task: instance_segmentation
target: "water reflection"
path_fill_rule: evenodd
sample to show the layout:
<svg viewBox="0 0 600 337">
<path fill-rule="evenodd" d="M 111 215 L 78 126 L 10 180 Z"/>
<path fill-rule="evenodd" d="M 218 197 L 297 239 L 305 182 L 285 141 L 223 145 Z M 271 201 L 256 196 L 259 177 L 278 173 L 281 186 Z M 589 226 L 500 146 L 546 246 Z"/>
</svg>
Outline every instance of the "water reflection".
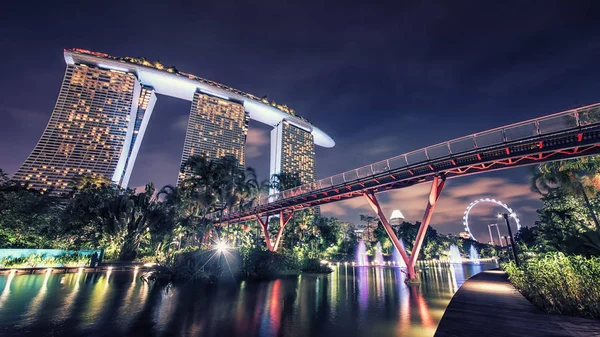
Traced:
<svg viewBox="0 0 600 337">
<path fill-rule="evenodd" d="M 479 265 L 448 265 L 432 264 L 425 267 L 421 275 L 423 282 L 420 287 L 408 286 L 404 283 L 405 276 L 400 268 L 386 267 L 354 267 L 350 265 L 340 265 L 329 275 L 301 275 L 263 282 L 200 284 L 192 283 L 167 289 L 141 281 L 136 272 L 58 274 L 16 275 L 12 274 L 0 276 L 0 316 L 0 332 L 7 335 L 36 336 L 52 331 L 54 335 L 76 336 L 99 335 L 122 336 L 168 335 L 179 336 L 334 336 L 338 335 L 351 336 L 432 336 L 452 295 L 469 275 L 491 266 Z"/>
<path fill-rule="evenodd" d="M 76 275 L 75 273 L 73 288 L 70 292 L 65 298 L 63 307 L 59 309 L 54 321 L 59 324 L 68 318 L 72 313 L 74 303 L 80 287 L 79 282 L 82 275 L 82 270 L 80 269 Z M 69 274 L 61 278 L 61 284 L 68 286 L 71 286 L 71 284 L 64 280 L 73 280 L 73 274 Z"/>
<path fill-rule="evenodd" d="M 20 325 L 25 326 L 31 324 L 36 318 L 37 314 L 40 309 L 43 300 L 46 295 L 47 291 L 47 286 L 49 278 L 52 273 L 52 269 L 48 269 L 45 273 L 42 285 L 37 294 L 30 303 L 22 321 Z"/>
<path fill-rule="evenodd" d="M 8 297 L 10 293 L 10 291 L 11 283 L 16 274 L 15 270 L 11 270 L 9 273 L 8 277 L 6 279 L 6 283 L 2 292 L 0 295 L 0 310 Z"/>
</svg>

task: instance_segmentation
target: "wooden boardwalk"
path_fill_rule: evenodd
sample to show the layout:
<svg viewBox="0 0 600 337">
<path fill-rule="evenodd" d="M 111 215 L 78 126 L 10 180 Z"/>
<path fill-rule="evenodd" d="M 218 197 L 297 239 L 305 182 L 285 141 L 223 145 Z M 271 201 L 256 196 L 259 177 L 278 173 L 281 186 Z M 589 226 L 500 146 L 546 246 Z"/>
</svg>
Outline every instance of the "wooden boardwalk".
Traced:
<svg viewBox="0 0 600 337">
<path fill-rule="evenodd" d="M 575 336 L 579 337 L 600 336 L 600 321 L 576 317 L 548 314 L 536 308 L 527 300 L 509 283 L 505 272 L 498 270 L 487 270 L 466 281 L 453 297 L 442 318 L 436 332 L 435 337 L 457 336 L 461 337 L 478 336 L 529 336 Z"/>
</svg>

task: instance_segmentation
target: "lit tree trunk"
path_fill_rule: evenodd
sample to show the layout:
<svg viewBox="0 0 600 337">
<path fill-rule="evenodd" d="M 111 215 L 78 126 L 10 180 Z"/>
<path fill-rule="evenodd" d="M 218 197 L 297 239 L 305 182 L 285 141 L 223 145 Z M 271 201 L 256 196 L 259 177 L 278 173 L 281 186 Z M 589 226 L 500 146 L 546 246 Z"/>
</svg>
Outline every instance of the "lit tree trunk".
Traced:
<svg viewBox="0 0 600 337">
<path fill-rule="evenodd" d="M 595 213 L 589 199 L 581 182 L 578 181 L 577 183 L 581 193 L 584 199 L 586 206 L 587 207 L 589 211 L 597 231 L 600 231 L 600 227 Z"/>
</svg>

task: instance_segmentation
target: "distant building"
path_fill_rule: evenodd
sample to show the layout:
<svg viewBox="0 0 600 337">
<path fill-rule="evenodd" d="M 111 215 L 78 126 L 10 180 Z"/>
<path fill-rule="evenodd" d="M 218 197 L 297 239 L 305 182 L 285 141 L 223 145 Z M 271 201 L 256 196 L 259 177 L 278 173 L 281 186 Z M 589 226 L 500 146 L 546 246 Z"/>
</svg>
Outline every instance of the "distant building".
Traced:
<svg viewBox="0 0 600 337">
<path fill-rule="evenodd" d="M 404 215 L 402 214 L 400 210 L 394 210 L 391 215 L 390 220 L 390 225 L 395 226 L 397 226 L 401 224 L 405 219 Z"/>
<path fill-rule="evenodd" d="M 79 64 L 68 63 L 59 95 L 46 129 L 34 149 L 14 176 L 13 179 L 42 192 L 58 195 L 68 190 L 70 182 L 78 175 L 87 175 L 104 177 L 118 183 L 128 181 L 131 170 L 126 170 L 126 164 L 130 149 L 134 124 L 129 122 L 132 118 L 130 111 L 137 111 L 142 87 L 135 74 L 115 71 Z"/>
<path fill-rule="evenodd" d="M 314 181 L 316 176 L 314 144 L 314 139 L 309 129 L 305 129 L 303 125 L 291 123 L 285 119 L 277 124 L 271 132 L 271 165 L 270 170 L 271 175 L 283 173 L 294 173 L 298 175 L 302 184 Z"/>
<path fill-rule="evenodd" d="M 233 156 L 243 167 L 245 164 L 245 145 L 249 120 L 248 114 L 245 112 L 243 104 L 230 99 L 224 99 L 208 95 L 200 92 L 196 92 L 192 102 L 181 161 L 182 166 L 191 156 L 198 155 L 211 159 L 215 159 L 227 156 Z M 190 176 L 190 172 L 179 173 L 178 183 Z"/>
<path fill-rule="evenodd" d="M 364 238 L 365 230 L 363 229 L 357 229 L 355 230 L 354 231 L 355 235 L 357 236 L 358 240 L 364 240 Z"/>
<path fill-rule="evenodd" d="M 310 130 L 307 125 L 300 124 L 284 119 L 275 126 L 271 133 L 271 152 L 270 175 L 284 173 L 297 174 L 302 184 L 313 182 L 316 178 L 316 174 L 314 144 L 314 138 Z M 310 208 L 320 215 L 320 206 Z"/>
</svg>

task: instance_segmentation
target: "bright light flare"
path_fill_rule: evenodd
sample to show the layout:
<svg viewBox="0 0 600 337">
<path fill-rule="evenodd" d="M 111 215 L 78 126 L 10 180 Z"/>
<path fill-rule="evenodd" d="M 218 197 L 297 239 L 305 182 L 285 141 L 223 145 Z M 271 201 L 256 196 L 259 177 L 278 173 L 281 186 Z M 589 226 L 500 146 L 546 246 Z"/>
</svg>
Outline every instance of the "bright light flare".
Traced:
<svg viewBox="0 0 600 337">
<path fill-rule="evenodd" d="M 221 253 L 226 251 L 230 248 L 231 248 L 227 243 L 223 241 L 220 241 L 216 243 L 215 247 L 217 251 Z"/>
</svg>

